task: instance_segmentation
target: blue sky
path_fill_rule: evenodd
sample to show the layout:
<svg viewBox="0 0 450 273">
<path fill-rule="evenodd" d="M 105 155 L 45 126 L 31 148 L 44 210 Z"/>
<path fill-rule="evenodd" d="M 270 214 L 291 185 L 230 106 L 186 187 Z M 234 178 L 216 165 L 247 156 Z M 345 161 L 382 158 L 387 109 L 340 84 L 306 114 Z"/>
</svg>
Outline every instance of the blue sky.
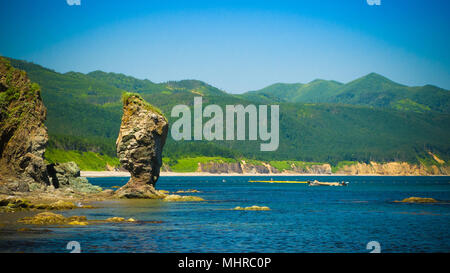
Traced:
<svg viewBox="0 0 450 273">
<path fill-rule="evenodd" d="M 158 82 L 186 79 L 198 79 L 232 93 L 255 90 L 276 82 L 308 82 L 318 78 L 347 82 L 371 72 L 379 73 L 397 82 L 409 85 L 431 84 L 450 89 L 450 16 L 450 1 L 381 0 L 381 6 L 369 6 L 365 0 L 251 1 L 161 1 L 123 1 L 81 0 L 81 5 L 68 5 L 65 0 L 0 0 L 0 55 L 32 61 L 60 72 L 74 71 L 87 72 L 98 70 L 122 73 Z"/>
</svg>

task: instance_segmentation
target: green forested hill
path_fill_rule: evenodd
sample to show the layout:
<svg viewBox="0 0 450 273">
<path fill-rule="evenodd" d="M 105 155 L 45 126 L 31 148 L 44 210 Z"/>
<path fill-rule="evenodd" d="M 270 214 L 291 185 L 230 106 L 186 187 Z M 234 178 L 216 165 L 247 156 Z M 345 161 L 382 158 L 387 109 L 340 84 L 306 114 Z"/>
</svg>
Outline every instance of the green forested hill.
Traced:
<svg viewBox="0 0 450 273">
<path fill-rule="evenodd" d="M 315 80 L 307 84 L 297 83 L 288 84 L 286 83 L 277 83 L 269 86 L 257 91 L 250 91 L 241 95 L 240 96 L 249 100 L 263 102 L 267 103 L 272 101 L 277 102 L 313 102 L 313 103 L 326 101 L 325 99 L 333 96 L 338 88 L 344 84 L 335 81 Z"/>
<path fill-rule="evenodd" d="M 156 83 L 120 74 L 97 71 L 86 74 L 72 72 L 61 74 L 32 63 L 11 59 L 12 65 L 26 71 L 31 80 L 37 82 L 41 87 L 44 102 L 48 109 L 47 125 L 49 129 L 51 148 L 95 152 L 115 156 L 115 143 L 122 115 L 121 94 L 126 91 L 140 93 L 147 101 L 161 109 L 173 124 L 170 113 L 173 106 L 177 104 L 192 105 L 195 96 L 203 96 L 203 106 L 211 103 L 220 105 L 233 104 L 280 104 L 280 146 L 276 152 L 260 152 L 260 141 L 176 142 L 169 136 L 164 152 L 165 156 L 173 159 L 190 156 L 220 156 L 230 158 L 242 157 L 265 160 L 293 160 L 337 163 L 341 161 L 386 161 L 397 160 L 413 162 L 428 156 L 427 151 L 432 151 L 447 161 L 450 154 L 450 117 L 448 109 L 448 91 L 431 86 L 417 87 L 408 87 L 396 84 L 374 73 L 347 84 L 330 81 L 317 80 L 307 84 L 275 84 L 262 91 L 250 92 L 240 95 L 232 95 L 200 81 L 190 80 Z"/>
<path fill-rule="evenodd" d="M 446 113 L 450 113 L 450 91 L 430 85 L 418 87 L 409 87 L 394 82 L 376 73 L 372 73 L 365 76 L 345 84 L 339 83 L 334 81 L 316 80 L 306 84 L 275 84 L 257 91 L 253 91 L 242 94 L 241 97 L 252 100 L 257 100 L 262 102 L 275 101 L 281 102 L 326 103 L 332 103 L 362 105 L 377 107 L 420 112 L 431 111 Z"/>
</svg>

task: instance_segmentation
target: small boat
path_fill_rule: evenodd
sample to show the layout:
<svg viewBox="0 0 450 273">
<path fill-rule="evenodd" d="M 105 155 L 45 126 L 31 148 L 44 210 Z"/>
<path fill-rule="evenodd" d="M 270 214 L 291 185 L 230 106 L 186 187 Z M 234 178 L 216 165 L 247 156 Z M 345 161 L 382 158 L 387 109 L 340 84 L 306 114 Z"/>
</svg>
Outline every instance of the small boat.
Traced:
<svg viewBox="0 0 450 273">
<path fill-rule="evenodd" d="M 309 182 L 307 181 L 275 181 L 271 179 L 272 180 L 249 180 L 249 182 L 254 183 L 286 183 L 305 184 Z"/>
<path fill-rule="evenodd" d="M 316 180 L 312 181 L 308 181 L 308 185 L 311 186 L 346 186 L 350 183 L 348 182 L 343 181 L 341 182 L 320 182 Z"/>
</svg>

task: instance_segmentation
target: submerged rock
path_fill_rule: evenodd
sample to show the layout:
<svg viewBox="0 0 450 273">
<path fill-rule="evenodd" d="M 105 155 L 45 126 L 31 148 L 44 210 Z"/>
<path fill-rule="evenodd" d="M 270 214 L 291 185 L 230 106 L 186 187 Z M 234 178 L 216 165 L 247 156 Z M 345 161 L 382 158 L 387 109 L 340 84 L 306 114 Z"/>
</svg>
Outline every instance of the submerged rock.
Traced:
<svg viewBox="0 0 450 273">
<path fill-rule="evenodd" d="M 57 201 L 48 205 L 49 206 L 45 209 L 58 210 L 73 209 L 78 208 L 73 202 L 60 200 L 58 201 Z"/>
<path fill-rule="evenodd" d="M 163 199 L 163 201 L 170 201 L 175 202 L 182 201 L 180 202 L 187 201 L 205 201 L 203 198 L 195 196 L 189 196 L 171 195 L 166 195 Z"/>
<path fill-rule="evenodd" d="M 44 212 L 36 215 L 32 217 L 26 217 L 20 220 L 19 221 L 19 222 L 27 224 L 43 225 L 47 225 L 64 224 L 67 222 L 67 218 L 62 215 L 53 213 L 51 212 Z"/>
<path fill-rule="evenodd" d="M 120 217 L 110 217 L 112 218 L 108 218 L 104 221 L 109 222 L 115 222 L 113 223 L 122 222 L 135 222 L 136 220 L 132 218 L 127 219 Z"/>
<path fill-rule="evenodd" d="M 63 215 L 50 212 L 42 212 L 32 217 L 28 217 L 22 218 L 19 222 L 27 224 L 40 225 L 62 225 L 66 224 L 71 225 L 86 225 L 88 224 L 87 220 L 85 216 L 76 216 L 64 217 Z"/>
<path fill-rule="evenodd" d="M 11 196 L 6 198 L 0 199 L 0 210 L 7 212 L 12 212 L 20 210 L 38 209 L 47 210 L 68 210 L 78 208 L 94 208 L 89 205 L 81 205 L 77 206 L 77 205 L 70 201 L 59 200 L 55 202 L 49 203 L 36 203 L 31 201 L 27 199 L 16 197 Z"/>
<path fill-rule="evenodd" d="M 400 201 L 395 201 L 395 202 L 412 203 L 434 203 L 439 202 L 433 198 L 429 198 L 415 197 L 408 197 L 410 198 L 406 198 Z"/>
<path fill-rule="evenodd" d="M 200 191 L 193 189 L 189 189 L 187 190 L 179 190 L 174 193 L 200 193 Z"/>
<path fill-rule="evenodd" d="M 153 188 L 159 177 L 160 171 L 162 164 L 162 151 L 168 132 L 168 121 L 160 111 L 143 100 L 139 95 L 126 93 L 123 97 L 123 116 L 118 138 L 116 142 L 117 152 L 121 165 L 132 175 L 127 184 L 116 191 L 116 195 L 121 198 L 163 198 L 164 196 Z"/>
<path fill-rule="evenodd" d="M 242 207 L 238 206 L 233 209 L 234 210 L 266 210 L 264 211 L 270 210 L 270 208 L 266 206 L 259 206 L 253 205 L 255 206 L 246 207 Z"/>
<path fill-rule="evenodd" d="M 46 117 L 46 109 L 42 101 L 41 94 L 39 86 L 28 79 L 25 72 L 12 67 L 7 59 L 0 56 L 0 191 L 7 193 L 10 191 L 28 191 L 30 183 L 49 184 L 46 167 L 43 156 L 48 140 L 47 128 L 44 124 Z"/>
<path fill-rule="evenodd" d="M 74 220 L 76 221 L 72 221 L 67 224 L 72 225 L 81 225 L 85 226 L 83 225 L 88 225 L 88 222 L 84 221 L 80 221 Z"/>
<path fill-rule="evenodd" d="M 136 220 L 132 218 L 127 219 L 120 217 L 112 217 L 105 220 L 89 220 L 84 216 L 74 216 L 66 217 L 60 214 L 49 212 L 44 212 L 36 215 L 32 217 L 25 217 L 19 220 L 18 222 L 26 224 L 39 225 L 78 225 L 83 226 L 91 224 L 111 223 L 130 222 L 136 222 Z"/>
<path fill-rule="evenodd" d="M 34 207 L 33 206 L 33 204 L 28 200 L 27 199 L 10 196 L 9 197 L 2 199 L 0 199 L 0 211 L 11 212 L 18 210 L 26 209 Z"/>
</svg>

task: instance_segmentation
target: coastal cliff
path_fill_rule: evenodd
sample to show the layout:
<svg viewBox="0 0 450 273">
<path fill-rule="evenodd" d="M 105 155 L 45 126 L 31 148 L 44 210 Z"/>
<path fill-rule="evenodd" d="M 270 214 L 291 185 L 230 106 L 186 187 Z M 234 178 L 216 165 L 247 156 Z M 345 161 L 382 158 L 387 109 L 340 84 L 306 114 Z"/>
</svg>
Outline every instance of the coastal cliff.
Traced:
<svg viewBox="0 0 450 273">
<path fill-rule="evenodd" d="M 392 175 L 407 176 L 409 175 L 414 176 L 437 175 L 450 175 L 450 167 L 444 165 L 440 166 L 434 165 L 429 166 L 413 164 L 405 162 L 393 162 L 383 163 L 371 162 L 369 163 L 358 163 L 350 165 L 345 166 L 338 170 L 335 174 L 356 175 L 362 175 L 366 174 L 371 175 Z"/>
<path fill-rule="evenodd" d="M 47 129 L 44 124 L 46 117 L 46 109 L 42 101 L 39 86 L 31 82 L 23 71 L 13 68 L 5 58 L 0 57 L 0 186 L 15 191 L 28 191 L 30 183 L 36 183 L 48 185 L 50 184 L 47 173 L 46 165 L 44 161 L 43 156 L 48 139 Z"/>
<path fill-rule="evenodd" d="M 137 94 L 127 93 L 123 95 L 123 116 L 119 134 L 116 143 L 118 157 L 123 168 L 130 172 L 131 177 L 127 184 L 116 191 L 116 195 L 120 198 L 156 198 L 160 197 L 160 193 L 155 190 L 154 186 L 159 177 L 160 171 L 162 164 L 162 152 L 168 133 L 168 121 L 159 110 L 146 102 Z"/>
<path fill-rule="evenodd" d="M 24 71 L 12 67 L 7 59 L 0 57 L 0 194 L 13 195 L 31 194 L 38 198 L 45 196 L 60 199 L 66 194 L 70 195 L 74 192 L 83 193 L 98 193 L 103 189 L 90 184 L 86 178 L 80 177 L 80 170 L 74 162 L 48 164 L 44 159 L 44 155 L 49 138 L 46 127 L 44 124 L 47 112 L 41 97 L 41 91 L 39 85 L 31 82 Z"/>
<path fill-rule="evenodd" d="M 214 162 L 198 163 L 198 169 L 195 171 L 197 172 L 218 173 L 216 174 L 224 173 L 249 174 L 278 174 L 282 173 L 289 174 L 331 174 L 331 164 L 318 164 L 304 167 L 300 167 L 294 164 L 293 163 L 289 170 L 280 170 L 268 163 L 263 162 L 255 163 L 246 162 L 244 159 L 239 162 L 233 163 L 224 163 Z"/>
<path fill-rule="evenodd" d="M 327 163 L 315 163 L 295 161 L 277 161 L 265 162 L 252 160 L 250 161 L 242 160 L 233 162 L 229 159 L 224 160 L 201 158 L 202 159 L 193 158 L 182 160 L 187 161 L 192 161 L 191 165 L 195 164 L 196 168 L 191 170 L 180 170 L 176 164 L 171 166 L 165 163 L 161 169 L 165 172 L 188 172 L 218 174 L 246 174 L 250 175 L 255 174 L 279 174 L 294 175 L 298 174 L 323 175 L 329 175 L 333 174 L 338 175 L 375 175 L 410 176 L 443 175 L 450 175 L 450 166 L 444 162 L 433 165 L 414 164 L 405 162 L 390 162 L 382 163 L 372 162 L 368 163 L 360 162 L 344 162 L 333 167 Z"/>
</svg>

